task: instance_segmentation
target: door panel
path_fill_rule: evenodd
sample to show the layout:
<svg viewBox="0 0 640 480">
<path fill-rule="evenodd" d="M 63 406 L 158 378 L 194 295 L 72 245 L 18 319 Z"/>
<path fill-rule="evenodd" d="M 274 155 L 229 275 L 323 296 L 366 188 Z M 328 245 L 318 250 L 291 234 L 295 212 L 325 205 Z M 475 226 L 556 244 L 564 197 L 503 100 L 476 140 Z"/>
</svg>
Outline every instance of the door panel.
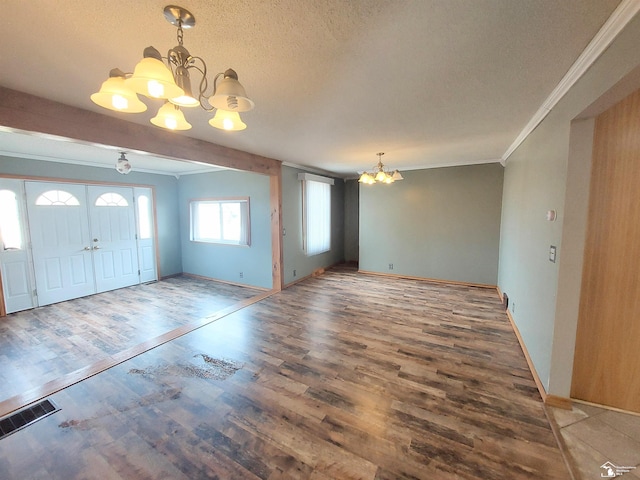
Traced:
<svg viewBox="0 0 640 480">
<path fill-rule="evenodd" d="M 2 178 L 0 182 L 0 270 L 2 279 L 3 297 L 6 313 L 10 313 L 31 308 L 35 306 L 33 294 L 34 284 L 30 251 L 28 247 L 28 232 L 24 202 L 24 185 L 21 180 Z"/>
<path fill-rule="evenodd" d="M 138 247 L 138 267 L 140 271 L 140 281 L 144 283 L 157 280 L 156 253 L 154 242 L 154 219 L 152 201 L 152 190 L 149 188 L 136 187 L 134 190 L 136 200 Z"/>
<path fill-rule="evenodd" d="M 37 182 L 25 182 L 34 267 L 38 301 L 41 306 L 95 293 L 95 287 L 90 245 L 85 186 L 81 185 Z"/>
<path fill-rule="evenodd" d="M 88 193 L 90 204 L 90 213 L 92 240 L 92 250 L 94 257 L 97 292 L 101 292 L 132 285 L 139 283 L 135 217 L 135 212 L 132 188 L 107 186 L 88 186 Z"/>
</svg>

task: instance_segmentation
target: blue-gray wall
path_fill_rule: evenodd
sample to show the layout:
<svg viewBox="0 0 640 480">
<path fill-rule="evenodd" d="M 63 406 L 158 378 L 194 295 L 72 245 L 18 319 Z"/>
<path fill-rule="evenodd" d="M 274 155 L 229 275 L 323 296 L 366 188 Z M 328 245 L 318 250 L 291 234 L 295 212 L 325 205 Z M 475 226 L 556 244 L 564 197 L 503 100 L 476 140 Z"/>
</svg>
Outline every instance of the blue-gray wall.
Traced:
<svg viewBox="0 0 640 480">
<path fill-rule="evenodd" d="M 331 212 L 332 234 L 330 251 L 318 255 L 308 256 L 304 253 L 302 243 L 302 189 L 301 182 L 298 178 L 298 174 L 306 171 L 287 166 L 282 166 L 282 209 L 283 227 L 286 233 L 283 238 L 283 251 L 284 257 L 283 264 L 285 285 L 312 274 L 314 270 L 330 266 L 344 261 L 344 183 L 342 179 L 336 178 L 335 183 L 331 188 L 331 197 L 332 207 Z"/>
<path fill-rule="evenodd" d="M 365 271 L 480 284 L 496 285 L 497 277 L 503 171 L 501 164 L 489 164 L 430 169 L 402 172 L 404 180 L 390 184 L 360 185 L 360 270 Z"/>
<path fill-rule="evenodd" d="M 268 176 L 252 173 L 226 170 L 224 171 L 183 176 L 178 180 L 179 189 L 180 235 L 182 243 L 182 263 L 184 272 L 235 283 L 270 289 L 272 285 L 271 262 L 272 258 L 270 212 L 270 181 Z M 193 199 L 220 197 L 250 197 L 251 246 L 243 246 L 203 243 L 190 241 L 190 224 L 189 201 Z"/>
<path fill-rule="evenodd" d="M 359 187 L 360 185 L 356 178 L 345 181 L 344 208 L 344 253 L 345 261 L 350 262 L 359 262 Z"/>
<path fill-rule="evenodd" d="M 609 47 L 552 110 L 544 120 L 508 159 L 505 171 L 498 285 L 510 298 L 512 315 L 519 330 L 538 374 L 548 393 L 564 397 L 570 396 L 570 391 L 582 271 L 582 257 L 586 225 L 593 122 L 586 119 L 574 120 L 625 76 L 640 64 L 640 17 L 635 17 Z M 549 245 L 557 246 L 557 263 L 551 263 L 548 259 Z M 557 210 L 558 218 L 555 222 L 546 221 L 545 215 L 549 209 Z"/>
<path fill-rule="evenodd" d="M 180 238 L 178 230 L 179 223 L 177 198 L 178 184 L 176 178 L 172 176 L 152 174 L 133 171 L 125 176 L 119 173 L 114 169 L 76 165 L 13 157 L 0 156 L 0 174 L 10 175 L 42 177 L 48 179 L 72 180 L 92 182 L 104 182 L 116 185 L 121 183 L 134 184 L 153 187 L 155 192 L 155 199 L 159 254 L 159 272 L 161 276 L 175 275 L 182 272 L 180 249 Z"/>
</svg>

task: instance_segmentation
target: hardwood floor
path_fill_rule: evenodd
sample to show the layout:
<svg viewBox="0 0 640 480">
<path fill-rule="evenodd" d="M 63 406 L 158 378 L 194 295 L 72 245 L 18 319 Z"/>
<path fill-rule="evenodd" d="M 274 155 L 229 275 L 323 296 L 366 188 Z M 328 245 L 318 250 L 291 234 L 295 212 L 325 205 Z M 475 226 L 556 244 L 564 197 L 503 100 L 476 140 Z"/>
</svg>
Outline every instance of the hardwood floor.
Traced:
<svg viewBox="0 0 640 480">
<path fill-rule="evenodd" d="M 91 366 L 154 338 L 259 294 L 259 290 L 187 276 L 180 276 L 153 283 L 134 286 L 12 314 L 0 319 L 0 402 L 82 368 Z M 0 407 L 0 416 L 7 413 Z"/>
<path fill-rule="evenodd" d="M 565 479 L 569 477 L 547 421 L 537 389 L 495 290 L 362 275 L 350 270 L 332 270 L 319 277 L 313 277 L 52 395 L 62 410 L 0 441 L 0 478 L 202 479 Z M 114 297 L 111 311 L 118 311 L 118 298 Z"/>
</svg>

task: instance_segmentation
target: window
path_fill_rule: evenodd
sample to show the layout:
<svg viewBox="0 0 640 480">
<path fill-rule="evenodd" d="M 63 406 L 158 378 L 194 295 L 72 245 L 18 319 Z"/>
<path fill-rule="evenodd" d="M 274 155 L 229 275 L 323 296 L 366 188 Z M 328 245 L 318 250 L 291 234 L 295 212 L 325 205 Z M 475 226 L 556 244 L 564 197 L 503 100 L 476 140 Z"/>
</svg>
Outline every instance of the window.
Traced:
<svg viewBox="0 0 640 480">
<path fill-rule="evenodd" d="M 60 190 L 51 190 L 43 193 L 37 198 L 35 204 L 39 206 L 76 206 L 80 205 L 78 199 L 74 196 L 68 192 Z"/>
<path fill-rule="evenodd" d="M 119 194 L 114 192 L 109 193 L 105 193 L 99 196 L 94 205 L 98 207 L 102 206 L 106 206 L 127 207 L 128 203 L 126 199 Z"/>
<path fill-rule="evenodd" d="M 194 200 L 190 202 L 191 240 L 199 242 L 218 243 L 241 245 L 250 245 L 249 198 L 226 198 L 224 199 L 210 199 Z"/>
<path fill-rule="evenodd" d="M 4 250 L 18 250 L 22 248 L 22 236 L 18 206 L 18 200 L 15 192 L 8 190 L 0 190 L 0 235 Z"/>
<path fill-rule="evenodd" d="M 331 247 L 331 186 L 334 182 L 333 179 L 305 173 L 300 173 L 298 178 L 302 181 L 303 201 L 303 248 L 307 256 L 314 255 L 329 251 Z"/>
<path fill-rule="evenodd" d="M 140 195 L 137 202 L 138 210 L 138 227 L 140 239 L 150 239 L 152 235 L 151 232 L 151 213 L 149 197 L 145 195 Z"/>
</svg>

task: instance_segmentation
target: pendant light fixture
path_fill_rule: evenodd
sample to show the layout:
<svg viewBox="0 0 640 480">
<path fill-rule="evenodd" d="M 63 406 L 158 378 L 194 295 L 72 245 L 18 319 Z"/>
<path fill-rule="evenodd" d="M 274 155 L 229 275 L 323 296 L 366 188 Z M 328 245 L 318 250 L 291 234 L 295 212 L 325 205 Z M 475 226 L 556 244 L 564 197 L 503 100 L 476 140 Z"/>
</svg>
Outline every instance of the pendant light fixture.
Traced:
<svg viewBox="0 0 640 480">
<path fill-rule="evenodd" d="M 125 152 L 120 152 L 120 156 L 117 161 L 115 167 L 118 172 L 125 175 L 131 172 L 132 168 L 131 164 L 125 156 Z"/>
<path fill-rule="evenodd" d="M 358 182 L 366 184 L 384 183 L 388 184 L 404 179 L 398 170 L 391 172 L 385 170 L 381 158 L 384 152 L 380 152 L 376 154 L 378 157 L 378 164 L 374 167 L 372 172 L 363 172 L 360 176 Z"/>
<path fill-rule="evenodd" d="M 237 73 L 232 69 L 228 69 L 223 73 L 219 73 L 213 78 L 213 90 L 208 94 L 207 65 L 201 57 L 192 56 L 183 45 L 183 30 L 195 27 L 195 17 L 186 9 L 173 5 L 169 5 L 164 8 L 164 15 L 167 21 L 177 27 L 177 37 L 178 45 L 169 50 L 167 56 L 163 58 L 157 49 L 151 46 L 144 49 L 143 58 L 135 67 L 133 73 L 126 73 L 119 69 L 112 69 L 108 78 L 102 85 L 99 91 L 91 95 L 91 100 L 99 106 L 112 110 L 125 113 L 141 113 L 148 107 L 138 98 L 138 94 L 154 99 L 162 99 L 166 101 L 151 120 L 154 125 L 171 130 L 186 130 L 192 127 L 185 118 L 181 108 L 200 107 L 207 111 L 215 111 L 215 115 L 209 122 L 213 127 L 226 130 L 244 130 L 246 126 L 238 114 L 255 108 L 254 102 L 247 97 L 244 87 L 239 83 Z M 192 89 L 191 73 L 197 74 L 199 87 L 195 93 Z"/>
</svg>

